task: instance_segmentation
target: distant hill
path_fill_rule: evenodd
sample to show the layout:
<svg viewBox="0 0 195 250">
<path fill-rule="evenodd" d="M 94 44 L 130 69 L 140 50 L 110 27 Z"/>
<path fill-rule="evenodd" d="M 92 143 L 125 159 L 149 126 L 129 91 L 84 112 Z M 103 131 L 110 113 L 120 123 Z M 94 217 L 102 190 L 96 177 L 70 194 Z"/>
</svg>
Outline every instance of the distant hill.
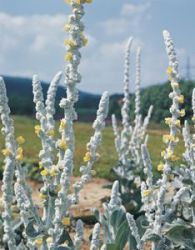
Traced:
<svg viewBox="0 0 195 250">
<path fill-rule="evenodd" d="M 32 87 L 32 80 L 28 78 L 14 77 L 7 76 L 3 76 L 6 86 L 9 99 L 9 103 L 12 114 L 25 115 L 32 116 L 35 112 L 33 100 Z M 95 95 L 80 91 L 79 96 L 79 100 L 77 104 L 76 103 L 78 114 L 82 120 L 90 120 L 94 119 L 100 98 L 100 95 Z M 56 100 L 56 116 L 59 117 L 62 115 L 62 109 L 58 105 L 61 98 L 66 96 L 66 91 L 63 86 L 59 86 L 57 91 Z M 42 82 L 43 93 L 45 98 L 49 86 L 47 82 Z"/>
<path fill-rule="evenodd" d="M 165 82 L 167 83 L 150 86 L 141 90 L 141 106 L 142 116 L 146 116 L 149 106 L 152 105 L 154 106 L 154 109 L 152 117 L 152 121 L 158 123 L 164 121 L 164 118 L 170 116 L 169 108 L 170 108 L 171 103 L 171 99 L 167 98 L 171 90 L 171 87 L 169 82 Z M 187 81 L 181 80 L 180 84 L 181 94 L 183 94 L 185 98 L 185 103 L 181 107 L 186 109 L 186 114 L 185 118 L 190 119 L 192 115 L 192 105 L 191 107 L 192 91 L 194 87 L 195 89 L 195 81 Z M 110 112 L 116 114 L 120 119 L 120 108 L 122 104 L 122 100 L 123 96 L 121 95 L 113 95 L 110 99 Z M 131 103 L 130 105 L 131 115 L 132 119 L 134 115 L 134 95 L 131 95 Z"/>
<path fill-rule="evenodd" d="M 13 115 L 14 114 L 33 116 L 35 114 L 32 91 L 32 80 L 28 78 L 12 77 L 4 76 L 8 94 L 10 107 Z M 142 89 L 141 94 L 141 110 L 144 117 L 147 113 L 148 109 L 151 104 L 154 106 L 154 110 L 152 118 L 153 121 L 158 123 L 164 120 L 165 116 L 169 116 L 169 109 L 171 101 L 168 97 L 169 93 L 171 90 L 170 84 L 167 82 L 165 83 L 152 86 Z M 80 91 L 79 96 L 79 100 L 76 106 L 77 112 L 79 116 L 79 120 L 84 121 L 90 121 L 95 118 L 96 112 L 100 98 L 100 95 L 96 95 Z M 192 115 L 191 106 L 191 97 L 193 88 L 195 88 L 195 81 L 184 81 L 182 80 L 180 84 L 182 93 L 185 97 L 185 103 L 183 106 L 186 110 L 186 118 L 188 118 Z M 122 104 L 123 94 L 115 94 L 110 96 L 110 106 L 109 113 L 112 114 L 114 113 L 120 120 L 121 116 L 120 113 L 120 109 Z M 62 86 L 58 87 L 56 102 L 56 117 L 58 118 L 62 116 L 62 109 L 58 106 L 59 102 L 66 94 L 65 88 Z M 134 96 L 135 95 L 131 94 L 131 102 L 130 107 L 132 120 L 134 115 Z M 49 85 L 45 82 L 42 82 L 42 85 L 44 96 L 46 96 L 47 90 Z"/>
</svg>

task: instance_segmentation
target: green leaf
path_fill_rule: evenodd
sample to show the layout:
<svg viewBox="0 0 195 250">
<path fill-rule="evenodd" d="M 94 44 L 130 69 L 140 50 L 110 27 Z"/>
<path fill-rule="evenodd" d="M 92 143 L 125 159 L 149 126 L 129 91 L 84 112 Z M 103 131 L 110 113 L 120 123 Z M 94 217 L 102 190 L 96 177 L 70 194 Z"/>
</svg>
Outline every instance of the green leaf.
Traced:
<svg viewBox="0 0 195 250">
<path fill-rule="evenodd" d="M 62 244 L 66 241 L 67 242 L 69 247 L 73 247 L 74 245 L 70 236 L 68 232 L 66 232 L 68 231 L 64 229 L 59 237 L 58 242 L 57 240 L 58 245 Z"/>
<path fill-rule="evenodd" d="M 128 220 L 124 220 L 124 221 L 120 226 L 117 231 L 117 233 L 115 241 L 116 245 L 118 248 L 118 250 L 123 250 L 126 244 L 130 233 L 129 231 L 129 227 L 127 221 Z"/>
<path fill-rule="evenodd" d="M 35 226 L 35 223 L 33 219 L 32 221 L 30 221 L 26 228 L 26 235 L 31 238 L 36 238 L 39 234 L 40 236 L 41 232 L 36 230 L 34 226 Z"/>
</svg>

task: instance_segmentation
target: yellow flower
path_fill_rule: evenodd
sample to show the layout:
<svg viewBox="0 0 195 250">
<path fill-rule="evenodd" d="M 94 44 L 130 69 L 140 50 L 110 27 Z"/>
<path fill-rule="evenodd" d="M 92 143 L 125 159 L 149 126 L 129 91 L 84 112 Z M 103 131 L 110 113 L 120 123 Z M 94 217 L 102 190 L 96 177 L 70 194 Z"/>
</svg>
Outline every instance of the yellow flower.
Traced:
<svg viewBox="0 0 195 250">
<path fill-rule="evenodd" d="M 181 95 L 178 97 L 178 102 L 181 104 L 185 103 L 184 102 L 184 97 L 185 96 Z"/>
<path fill-rule="evenodd" d="M 177 156 L 173 154 L 172 156 L 171 154 L 170 160 L 174 162 L 179 160 L 179 156 L 178 158 Z"/>
<path fill-rule="evenodd" d="M 48 244 L 52 243 L 53 241 L 52 237 L 48 237 L 46 241 L 47 241 Z"/>
<path fill-rule="evenodd" d="M 5 156 L 10 156 L 12 154 L 10 149 L 6 148 L 2 150 L 2 154 Z"/>
<path fill-rule="evenodd" d="M 179 142 L 179 138 L 178 137 L 174 137 L 174 136 L 167 134 L 169 135 L 163 135 L 163 141 L 164 143 L 175 142 L 175 143 Z"/>
<path fill-rule="evenodd" d="M 81 37 L 83 44 L 83 46 L 86 46 L 88 43 L 88 38 L 83 35 L 83 33 L 81 33 Z"/>
<path fill-rule="evenodd" d="M 48 131 L 47 134 L 49 136 L 53 137 L 55 135 L 55 131 L 52 129 Z"/>
<path fill-rule="evenodd" d="M 40 192 L 39 197 L 44 200 L 47 199 L 47 195 L 41 193 Z"/>
<path fill-rule="evenodd" d="M 165 155 L 165 151 L 162 151 L 161 153 L 161 157 L 164 157 Z"/>
<path fill-rule="evenodd" d="M 170 65 L 167 69 L 167 71 L 166 71 L 168 75 L 171 75 L 173 73 L 173 69 Z"/>
<path fill-rule="evenodd" d="M 41 129 L 40 125 L 35 125 L 34 130 L 35 128 L 35 134 L 38 135 L 40 134 Z"/>
<path fill-rule="evenodd" d="M 179 88 L 179 84 L 176 82 L 171 82 L 171 85 L 173 89 L 175 88 Z"/>
<path fill-rule="evenodd" d="M 77 0 L 77 3 L 80 4 L 82 3 L 82 0 Z"/>
<path fill-rule="evenodd" d="M 67 149 L 67 145 L 65 141 L 63 140 L 59 140 L 58 145 L 61 150 L 66 150 Z"/>
<path fill-rule="evenodd" d="M 49 171 L 46 167 L 45 169 L 41 171 L 41 175 L 44 176 L 45 176 L 49 175 Z"/>
<path fill-rule="evenodd" d="M 166 156 L 168 159 L 172 159 L 170 158 L 173 157 L 173 151 L 169 149 L 167 149 L 166 152 Z"/>
<path fill-rule="evenodd" d="M 172 124 L 172 118 L 168 117 L 166 118 L 165 119 L 165 124 L 170 125 Z"/>
<path fill-rule="evenodd" d="M 71 52 L 67 52 L 67 54 L 65 56 L 65 61 L 72 61 L 73 59 L 73 54 Z"/>
<path fill-rule="evenodd" d="M 74 47 L 77 45 L 75 41 L 72 39 L 66 39 L 64 42 L 65 46 Z"/>
<path fill-rule="evenodd" d="M 175 125 L 176 127 L 180 128 L 181 126 L 181 121 L 180 120 L 176 120 Z"/>
<path fill-rule="evenodd" d="M 43 242 L 42 238 L 39 238 L 35 240 L 35 244 L 39 247 L 41 247 Z"/>
<path fill-rule="evenodd" d="M 83 159 L 85 163 L 86 162 L 87 162 L 91 160 L 91 156 L 90 152 L 87 152 L 84 157 Z"/>
<path fill-rule="evenodd" d="M 49 174 L 51 175 L 49 176 L 55 177 L 53 176 L 57 176 L 58 173 L 57 172 L 55 169 L 51 169 Z"/>
<path fill-rule="evenodd" d="M 69 24 L 65 24 L 64 26 L 64 30 L 67 32 L 70 31 L 71 25 Z"/>
<path fill-rule="evenodd" d="M 61 222 L 64 226 L 69 226 L 70 224 L 70 217 L 64 217 Z"/>
<path fill-rule="evenodd" d="M 170 139 L 170 135 L 163 135 L 163 141 L 164 143 L 168 143 Z"/>
<path fill-rule="evenodd" d="M 195 121 L 195 116 L 193 116 L 192 119 L 192 121 Z"/>
<path fill-rule="evenodd" d="M 144 190 L 143 193 L 143 197 L 149 196 L 150 195 L 152 191 L 150 190 Z"/>
<path fill-rule="evenodd" d="M 25 142 L 25 140 L 23 136 L 18 136 L 20 137 L 17 137 L 16 141 L 17 141 L 19 145 L 26 143 Z"/>
<path fill-rule="evenodd" d="M 16 160 L 20 161 L 23 160 L 23 150 L 20 146 L 17 150 Z"/>
<path fill-rule="evenodd" d="M 164 164 L 161 162 L 157 167 L 158 172 L 159 171 L 163 171 L 164 167 Z"/>
<path fill-rule="evenodd" d="M 63 118 L 60 123 L 59 130 L 60 131 L 64 130 L 66 127 L 66 122 Z"/>
<path fill-rule="evenodd" d="M 185 110 L 183 108 L 181 111 L 180 109 L 180 113 L 179 111 L 181 117 L 184 117 L 185 115 Z"/>
</svg>

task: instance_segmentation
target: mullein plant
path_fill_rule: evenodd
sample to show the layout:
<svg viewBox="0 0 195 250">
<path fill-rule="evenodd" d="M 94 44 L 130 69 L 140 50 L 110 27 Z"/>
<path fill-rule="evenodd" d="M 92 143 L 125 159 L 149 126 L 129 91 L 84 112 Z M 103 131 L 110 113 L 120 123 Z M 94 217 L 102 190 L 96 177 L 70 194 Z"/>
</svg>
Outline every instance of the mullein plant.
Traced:
<svg viewBox="0 0 195 250">
<path fill-rule="evenodd" d="M 112 188 L 110 200 L 108 203 L 103 203 L 103 213 L 100 213 L 96 208 L 94 211 L 96 218 L 100 224 L 103 235 L 101 242 L 100 240 L 101 248 L 94 248 L 94 250 L 96 249 L 107 250 L 123 250 L 127 244 L 129 236 L 129 229 L 128 224 L 126 218 L 126 210 L 124 206 L 122 204 L 121 195 L 119 189 L 119 182 L 118 180 L 113 183 Z"/>
<path fill-rule="evenodd" d="M 174 200 L 178 201 L 174 205 L 174 209 L 171 210 L 171 212 L 177 212 L 177 216 L 181 217 L 177 222 L 177 224 L 170 225 L 169 230 L 169 236 L 175 244 L 183 246 L 186 249 L 195 249 L 195 171 L 194 167 L 195 161 L 195 136 L 193 131 L 192 135 L 190 131 L 190 126 L 186 120 L 182 131 L 183 133 L 184 143 L 185 147 L 185 151 L 183 155 L 184 164 L 174 171 L 175 179 L 174 177 L 175 185 L 178 190 L 177 194 Z M 192 94 L 192 105 L 193 115 L 192 119 L 193 127 L 194 132 L 195 120 L 195 88 Z"/>
<path fill-rule="evenodd" d="M 171 117 L 166 118 L 165 123 L 170 127 L 170 133 L 162 137 L 166 145 L 166 149 L 161 154 L 163 159 L 157 167 L 157 171 L 162 171 L 162 175 L 161 179 L 154 183 L 151 160 L 146 144 L 142 144 L 142 156 L 144 164 L 144 171 L 147 177 L 146 181 L 142 182 L 141 189 L 143 208 L 145 212 L 146 221 L 145 222 L 146 226 L 144 231 L 140 232 L 140 228 L 136 225 L 136 222 L 131 214 L 127 214 L 127 218 L 132 235 L 133 235 L 137 245 L 135 249 L 144 249 L 145 243 L 149 241 L 152 242 L 152 250 L 169 249 L 195 249 L 192 240 L 194 236 L 194 232 L 192 231 L 192 225 L 188 225 L 178 212 L 178 208 L 180 205 L 182 197 L 186 195 L 187 187 L 183 186 L 178 189 L 174 185 L 174 168 L 175 163 L 178 159 L 174 152 L 176 146 L 179 141 L 178 133 L 180 132 L 181 123 L 180 122 L 180 117 L 185 117 L 185 110 L 180 109 L 180 104 L 183 104 L 184 98 L 180 91 L 178 82 L 179 80 L 178 63 L 174 47 L 169 32 L 165 31 L 163 33 L 166 48 L 169 60 L 169 65 L 167 72 L 171 83 L 172 91 L 169 96 L 172 100 L 172 104 L 170 108 Z"/>
<path fill-rule="evenodd" d="M 113 168 L 116 175 L 120 182 L 120 189 L 122 193 L 122 199 L 124 203 L 128 204 L 131 200 L 135 200 L 128 206 L 137 210 L 140 208 L 140 204 L 141 199 L 139 186 L 143 177 L 143 164 L 142 159 L 140 156 L 141 149 L 141 145 L 147 137 L 146 134 L 146 130 L 148 126 L 152 112 L 153 107 L 150 106 L 148 113 L 143 121 L 140 111 L 140 93 L 141 71 L 141 49 L 139 48 L 137 49 L 136 58 L 136 80 L 135 103 L 135 118 L 133 122 L 131 122 L 130 117 L 130 103 L 129 82 L 130 60 L 130 55 L 132 44 L 133 39 L 131 37 L 128 41 L 125 56 L 124 79 L 124 94 L 123 105 L 121 109 L 122 123 L 122 127 L 120 130 L 114 113 L 112 116 L 112 124 L 115 137 L 115 146 L 118 156 L 118 162 L 117 166 Z"/>
<path fill-rule="evenodd" d="M 15 134 L 13 121 L 10 116 L 10 112 L 6 90 L 3 78 L 0 78 L 0 110 L 2 125 L 3 125 L 2 132 L 5 138 L 5 148 L 2 152 L 5 157 L 5 163 L 2 188 L 3 212 L 2 216 L 4 233 L 3 240 L 6 248 L 11 249 L 69 249 L 73 250 L 82 249 L 82 243 L 84 231 L 82 221 L 78 220 L 76 224 L 74 240 L 70 237 L 68 230 L 74 222 L 71 218 L 70 207 L 79 202 L 79 192 L 94 173 L 93 166 L 95 162 L 98 158 L 97 149 L 101 142 L 101 132 L 105 125 L 105 120 L 107 116 L 109 99 L 107 91 L 102 95 L 97 113 L 97 117 L 93 124 L 94 134 L 87 145 L 86 153 L 83 159 L 84 163 L 80 170 L 82 175 L 80 180 L 71 186 L 71 179 L 74 167 L 74 152 L 75 148 L 74 137 L 73 123 L 77 116 L 74 106 L 78 99 L 78 91 L 75 86 L 81 81 L 81 76 L 78 71 L 81 57 L 80 49 L 87 44 L 87 38 L 83 35 L 84 25 L 81 20 L 84 14 L 84 4 L 93 2 L 90 0 L 67 0 L 72 9 L 72 13 L 69 17 L 65 29 L 69 34 L 69 38 L 65 40 L 67 51 L 65 58 L 67 63 L 65 68 L 66 98 L 61 99 L 60 106 L 64 111 L 64 117 L 61 119 L 59 129 L 60 138 L 56 140 L 55 131 L 55 122 L 54 118 L 55 110 L 55 98 L 57 87 L 61 77 L 62 73 L 60 72 L 55 76 L 49 87 L 46 100 L 45 102 L 40 82 L 36 74 L 33 78 L 33 87 L 34 101 L 36 109 L 36 119 L 40 122 L 35 127 L 35 133 L 40 138 L 42 148 L 39 154 L 39 164 L 40 172 L 43 181 L 43 185 L 40 190 L 40 198 L 42 199 L 43 209 L 39 208 L 32 199 L 31 190 L 28 185 L 26 179 L 26 170 L 22 165 L 24 155 L 22 145 L 26 140 L 21 136 L 15 139 Z M 92 250 L 99 240 L 96 239 L 98 225 L 96 225 L 92 239 Z M 15 219 L 13 212 L 13 205 L 15 201 L 19 210 L 19 215 Z M 18 228 L 22 229 L 22 233 L 18 233 Z"/>
</svg>

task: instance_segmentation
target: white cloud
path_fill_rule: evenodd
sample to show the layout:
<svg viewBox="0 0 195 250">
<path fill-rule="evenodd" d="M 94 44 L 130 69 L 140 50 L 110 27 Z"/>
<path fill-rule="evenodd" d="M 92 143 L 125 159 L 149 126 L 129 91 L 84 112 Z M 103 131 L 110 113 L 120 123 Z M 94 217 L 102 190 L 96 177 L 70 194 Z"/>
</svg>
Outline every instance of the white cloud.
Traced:
<svg viewBox="0 0 195 250">
<path fill-rule="evenodd" d="M 64 50 L 63 42 L 65 35 L 63 29 L 66 18 L 64 15 L 44 15 L 22 16 L 14 16 L 3 13 L 0 13 L 0 35 L 1 39 L 0 50 L 0 73 L 3 74 L 32 77 L 33 74 L 38 74 L 41 79 L 49 81 L 58 70 L 63 70 L 65 49 Z M 118 36 L 114 40 L 108 36 L 113 32 L 124 34 L 127 39 L 127 34 L 131 34 L 130 30 L 135 30 L 136 24 L 141 11 L 148 11 L 149 7 L 144 9 L 140 7 L 136 10 L 131 5 L 132 12 L 136 18 L 130 17 L 123 13 L 125 7 L 123 6 L 119 19 L 108 19 L 104 25 L 107 25 L 107 33 L 103 37 L 103 43 L 101 40 L 103 35 L 96 33 L 95 37 L 91 35 L 90 30 L 88 35 L 90 45 L 82 49 L 82 60 L 80 70 L 83 76 L 83 80 L 79 87 L 82 90 L 95 93 L 100 93 L 107 89 L 110 93 L 122 92 L 123 86 L 123 78 L 124 50 L 127 40 Z M 162 76 L 159 69 L 163 67 L 166 59 L 160 60 L 161 66 L 158 58 L 162 58 L 160 53 L 154 50 L 152 45 L 152 50 L 144 55 L 143 71 L 144 83 L 150 83 L 153 77 L 153 82 L 160 79 Z M 130 84 L 134 83 L 135 60 L 135 49 L 139 46 L 143 47 L 143 40 L 134 40 L 133 51 L 134 55 L 131 59 L 131 74 L 133 77 Z M 131 84 L 131 92 L 135 89 Z"/>
<path fill-rule="evenodd" d="M 142 15 L 149 10 L 151 6 L 150 2 L 144 2 L 146 3 L 138 4 L 133 4 L 127 3 L 122 6 L 121 13 L 122 16 L 127 16 L 127 17 L 129 16 L 134 17 L 138 15 Z"/>
<path fill-rule="evenodd" d="M 37 73 L 43 78 L 47 80 L 50 79 L 55 72 L 59 70 L 59 66 L 63 62 L 63 53 L 65 53 L 63 46 L 63 40 L 65 35 L 63 32 L 63 28 L 66 18 L 64 15 L 56 15 L 52 16 L 46 15 L 22 16 L 14 16 L 4 13 L 0 13 L 0 35 L 1 39 L 0 52 L 0 69 L 2 74 L 17 75 L 27 76 L 32 77 L 32 74 Z"/>
<path fill-rule="evenodd" d="M 150 8 L 151 8 L 151 4 L 148 0 L 147 2 L 140 4 L 128 4 L 130 3 L 123 4 L 119 16 L 114 18 L 109 19 L 100 24 L 103 27 L 106 34 L 111 36 L 114 35 L 121 35 L 129 32 L 134 33 L 140 32 L 142 29 L 142 24 L 146 21 L 151 19 Z"/>
</svg>

